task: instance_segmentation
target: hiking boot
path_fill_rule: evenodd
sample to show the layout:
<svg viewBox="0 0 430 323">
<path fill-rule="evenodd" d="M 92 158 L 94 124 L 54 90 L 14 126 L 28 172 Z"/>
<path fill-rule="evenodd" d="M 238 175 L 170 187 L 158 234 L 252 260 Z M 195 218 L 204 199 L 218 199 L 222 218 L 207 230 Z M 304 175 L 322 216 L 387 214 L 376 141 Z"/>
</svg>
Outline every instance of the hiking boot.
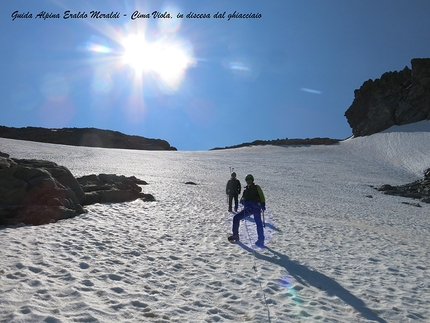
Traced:
<svg viewBox="0 0 430 323">
<path fill-rule="evenodd" d="M 229 207 L 228 212 L 232 212 L 232 209 L 230 208 Z"/>
<path fill-rule="evenodd" d="M 264 240 L 257 240 L 255 243 L 256 246 L 262 248 L 264 247 Z"/>
<path fill-rule="evenodd" d="M 231 235 L 233 236 L 229 236 L 228 239 L 230 242 L 238 242 L 239 240 L 239 235 Z"/>
</svg>

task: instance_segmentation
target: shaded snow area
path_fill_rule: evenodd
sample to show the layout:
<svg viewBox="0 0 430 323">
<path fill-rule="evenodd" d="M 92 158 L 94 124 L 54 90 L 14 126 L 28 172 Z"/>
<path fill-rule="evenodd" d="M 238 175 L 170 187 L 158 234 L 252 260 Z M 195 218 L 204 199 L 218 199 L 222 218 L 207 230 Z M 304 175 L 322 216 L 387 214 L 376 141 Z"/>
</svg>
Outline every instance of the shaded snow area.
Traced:
<svg viewBox="0 0 430 323">
<path fill-rule="evenodd" d="M 0 322 L 351 322 L 430 322 L 430 204 L 420 203 L 422 207 L 403 204 L 407 198 L 385 195 L 372 188 L 385 184 L 400 185 L 422 178 L 424 170 L 430 167 L 430 134 L 428 121 L 413 126 L 394 127 L 387 131 L 367 137 L 350 139 L 333 146 L 287 147 L 264 146 L 216 151 L 176 152 L 137 151 L 64 146 L 0 139 L 0 150 L 16 158 L 34 158 L 50 160 L 69 168 L 75 176 L 104 173 L 138 177 L 150 183 L 142 190 L 155 196 L 156 202 L 137 201 L 114 204 L 97 204 L 86 207 L 88 213 L 75 218 L 41 226 L 0 227 Z M 241 242 L 233 245 L 226 240 L 232 230 L 225 192 L 231 166 L 243 184 L 246 174 L 251 173 L 262 188 L 267 199 L 265 248 L 255 248 L 256 232 L 253 218 L 242 220 L 240 228 Z M 198 185 L 185 185 L 190 180 Z"/>
</svg>

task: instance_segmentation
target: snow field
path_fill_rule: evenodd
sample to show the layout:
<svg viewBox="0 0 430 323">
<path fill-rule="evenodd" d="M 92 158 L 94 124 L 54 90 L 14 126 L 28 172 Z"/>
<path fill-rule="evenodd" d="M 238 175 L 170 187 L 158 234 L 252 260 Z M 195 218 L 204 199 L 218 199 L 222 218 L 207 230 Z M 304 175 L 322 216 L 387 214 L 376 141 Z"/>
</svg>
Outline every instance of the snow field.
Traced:
<svg viewBox="0 0 430 323">
<path fill-rule="evenodd" d="M 401 204 L 408 199 L 381 194 L 373 189 L 386 183 L 396 185 L 419 179 L 430 165 L 430 135 L 425 121 L 412 127 L 395 127 L 386 132 L 363 138 L 350 139 L 333 146 L 291 147 L 265 146 L 216 151 L 178 152 L 153 152 L 64 146 L 0 139 L 0 150 L 16 158 L 34 158 L 51 160 L 69 168 L 75 176 L 104 173 L 135 176 L 149 182 L 142 190 L 155 196 L 156 202 L 137 201 L 115 204 L 96 204 L 87 207 L 88 214 L 44 226 L 1 227 L 2 252 L 0 258 L 0 322 L 269 322 L 280 322 L 427 322 L 430 318 L 429 205 L 421 203 L 422 207 Z M 266 228 L 266 249 L 254 248 L 255 226 L 251 218 L 241 222 L 241 244 L 230 244 L 226 239 L 231 231 L 224 186 L 229 178 L 229 167 L 233 167 L 243 185 L 246 174 L 252 173 L 267 199 Z M 199 185 L 184 185 L 189 180 Z M 250 240 L 243 239 L 250 232 Z"/>
</svg>

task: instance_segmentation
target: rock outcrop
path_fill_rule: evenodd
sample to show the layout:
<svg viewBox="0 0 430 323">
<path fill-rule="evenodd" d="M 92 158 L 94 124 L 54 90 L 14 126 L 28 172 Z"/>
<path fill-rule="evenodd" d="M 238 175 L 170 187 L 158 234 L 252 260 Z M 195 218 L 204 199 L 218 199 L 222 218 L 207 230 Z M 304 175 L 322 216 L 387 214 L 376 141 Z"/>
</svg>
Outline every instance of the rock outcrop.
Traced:
<svg viewBox="0 0 430 323">
<path fill-rule="evenodd" d="M 424 173 L 424 178 L 411 183 L 398 186 L 394 186 L 387 184 L 382 185 L 381 187 L 377 188 L 377 190 L 382 192 L 385 194 L 400 196 L 404 197 L 417 199 L 421 201 L 426 203 L 430 203 L 430 168 Z"/>
<path fill-rule="evenodd" d="M 77 178 L 77 181 L 85 193 L 85 198 L 83 202 L 84 205 L 99 203 L 107 203 L 131 201 L 139 198 L 146 201 L 155 201 L 153 195 L 141 193 L 142 189 L 139 185 L 147 185 L 147 183 L 134 177 L 119 176 L 114 174 L 100 174 L 98 175 L 90 175 Z"/>
<path fill-rule="evenodd" d="M 92 128 L 71 128 L 51 129 L 36 127 L 15 128 L 11 127 L 0 126 L 0 137 L 5 138 L 41 142 L 67 145 L 110 148 L 145 150 L 178 150 L 171 146 L 167 141 L 159 139 L 152 139 L 139 136 L 128 135 L 115 131 Z"/>
<path fill-rule="evenodd" d="M 11 159 L 7 157 L 0 157 L 0 225 L 12 225 L 20 223 L 31 224 L 35 225 L 53 222 L 63 219 L 70 218 L 85 212 L 81 205 L 85 198 L 85 194 L 73 176 L 67 169 L 52 162 L 36 160 Z"/>
<path fill-rule="evenodd" d="M 412 69 L 405 67 L 402 71 L 388 72 L 382 75 L 380 79 L 365 81 L 361 88 L 354 91 L 355 97 L 353 103 L 346 112 L 345 115 L 352 129 L 353 133 L 355 137 L 370 135 L 384 130 L 394 125 L 402 125 L 430 119 L 430 58 L 424 59 L 412 59 L 411 64 Z"/>
<path fill-rule="evenodd" d="M 76 179 L 67 168 L 50 161 L 19 159 L 11 158 L 8 154 L 0 153 L 0 225 L 15 225 L 20 223 L 37 225 L 49 223 L 73 217 L 86 212 L 82 206 L 95 203 L 120 202 L 134 200 L 139 198 L 146 201 L 153 201 L 154 197 L 149 194 L 142 194 L 140 185 L 147 183 L 134 177 L 128 177 L 113 175 L 91 175 Z"/>
</svg>

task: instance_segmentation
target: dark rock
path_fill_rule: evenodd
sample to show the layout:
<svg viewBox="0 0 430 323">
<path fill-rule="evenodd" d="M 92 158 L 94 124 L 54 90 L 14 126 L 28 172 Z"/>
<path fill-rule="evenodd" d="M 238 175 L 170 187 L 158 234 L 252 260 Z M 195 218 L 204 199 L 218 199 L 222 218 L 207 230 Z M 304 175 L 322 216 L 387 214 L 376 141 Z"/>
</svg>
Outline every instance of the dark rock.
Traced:
<svg viewBox="0 0 430 323">
<path fill-rule="evenodd" d="M 85 193 L 85 198 L 84 205 L 99 203 L 110 203 L 130 201 L 140 198 L 146 201 L 155 201 L 154 197 L 151 195 L 142 193 L 142 188 L 137 184 L 144 185 L 148 184 L 144 181 L 140 180 L 133 176 L 131 177 L 120 176 L 112 174 L 101 174 L 97 175 L 90 175 L 77 178 L 77 181 Z"/>
<path fill-rule="evenodd" d="M 379 188 L 376 190 L 381 191 L 392 191 L 396 190 L 396 188 L 388 184 L 385 184 L 383 185 Z"/>
<path fill-rule="evenodd" d="M 252 142 L 243 143 L 238 145 L 230 146 L 222 148 L 217 147 L 210 150 L 215 150 L 228 149 L 245 147 L 252 146 L 270 145 L 281 146 L 301 146 L 324 145 L 331 145 L 336 144 L 341 140 L 337 139 L 325 138 L 316 137 L 316 138 L 297 139 L 293 139 L 285 138 L 287 139 L 265 140 L 256 140 Z"/>
<path fill-rule="evenodd" d="M 0 137 L 14 139 L 40 142 L 79 146 L 114 148 L 144 150 L 178 150 L 171 146 L 167 141 L 159 139 L 152 139 L 139 136 L 128 135 L 115 131 L 92 128 L 72 128 L 50 129 L 35 127 L 16 128 L 10 127 L 0 126 Z"/>
<path fill-rule="evenodd" d="M 429 197 L 425 197 L 421 199 L 421 201 L 426 203 L 430 203 L 430 195 Z"/>
<path fill-rule="evenodd" d="M 196 183 L 192 182 L 187 182 L 184 184 L 191 185 L 198 185 Z"/>
<path fill-rule="evenodd" d="M 142 185 L 148 185 L 148 183 L 146 181 L 142 180 L 139 179 L 134 176 L 130 176 L 132 177 L 127 177 L 127 179 L 135 183 L 135 184 Z"/>
<path fill-rule="evenodd" d="M 40 225 L 57 222 L 59 220 L 72 218 L 80 214 L 85 213 L 85 210 L 81 207 L 75 210 L 62 206 L 33 205 L 29 205 L 25 206 L 12 206 L 8 207 L 0 206 L 0 225 L 17 225 L 21 223 L 35 225 Z"/>
<path fill-rule="evenodd" d="M 402 125 L 430 119 L 430 58 L 424 59 L 412 59 L 411 63 L 412 69 L 405 67 L 402 71 L 388 72 L 382 75 L 380 79 L 365 81 L 361 87 L 354 92 L 355 97 L 353 103 L 346 112 L 345 115 L 352 129 L 353 133 L 355 137 L 370 135 L 384 130 L 394 125 Z"/>
<path fill-rule="evenodd" d="M 55 222 L 59 220 L 73 217 L 86 212 L 82 206 L 94 203 L 109 203 L 130 201 L 139 198 L 146 201 L 155 201 L 154 197 L 150 194 L 143 194 L 140 185 L 146 185 L 147 183 L 133 176 L 129 177 L 105 174 L 84 176 L 76 180 L 67 168 L 49 161 L 20 159 L 9 158 L 7 154 L 1 154 L 0 159 L 0 225 L 16 225 L 20 223 L 37 225 Z"/>
<path fill-rule="evenodd" d="M 413 206 L 418 207 L 423 207 L 418 203 L 414 203 L 406 202 L 402 202 L 402 204 L 404 204 Z"/>
<path fill-rule="evenodd" d="M 15 225 L 19 223 L 32 224 L 42 224 L 56 221 L 60 219 L 72 217 L 85 212 L 81 205 L 85 195 L 73 175 L 64 167 L 51 162 L 36 160 L 10 159 L 0 156 L 0 225 Z"/>
<path fill-rule="evenodd" d="M 421 200 L 421 201 L 426 203 L 430 203 L 430 178 L 428 177 L 428 173 L 430 169 L 425 172 L 425 178 L 414 182 L 398 186 L 392 186 L 386 183 L 376 190 L 383 192 L 385 194 L 400 196 L 408 198 L 412 198 Z"/>
<path fill-rule="evenodd" d="M 16 159 L 11 159 L 22 167 L 26 167 L 26 171 L 21 175 L 20 169 L 15 173 L 15 177 L 20 178 L 20 176 L 28 177 L 28 173 L 36 173 L 40 170 L 44 170 L 48 172 L 53 178 L 65 187 L 71 190 L 75 194 L 76 198 L 74 201 L 75 203 L 80 204 L 84 201 L 85 195 L 82 189 L 79 184 L 71 173 L 66 167 L 57 165 L 56 163 L 48 161 L 38 160 Z M 37 176 L 34 180 L 38 181 Z"/>
</svg>

